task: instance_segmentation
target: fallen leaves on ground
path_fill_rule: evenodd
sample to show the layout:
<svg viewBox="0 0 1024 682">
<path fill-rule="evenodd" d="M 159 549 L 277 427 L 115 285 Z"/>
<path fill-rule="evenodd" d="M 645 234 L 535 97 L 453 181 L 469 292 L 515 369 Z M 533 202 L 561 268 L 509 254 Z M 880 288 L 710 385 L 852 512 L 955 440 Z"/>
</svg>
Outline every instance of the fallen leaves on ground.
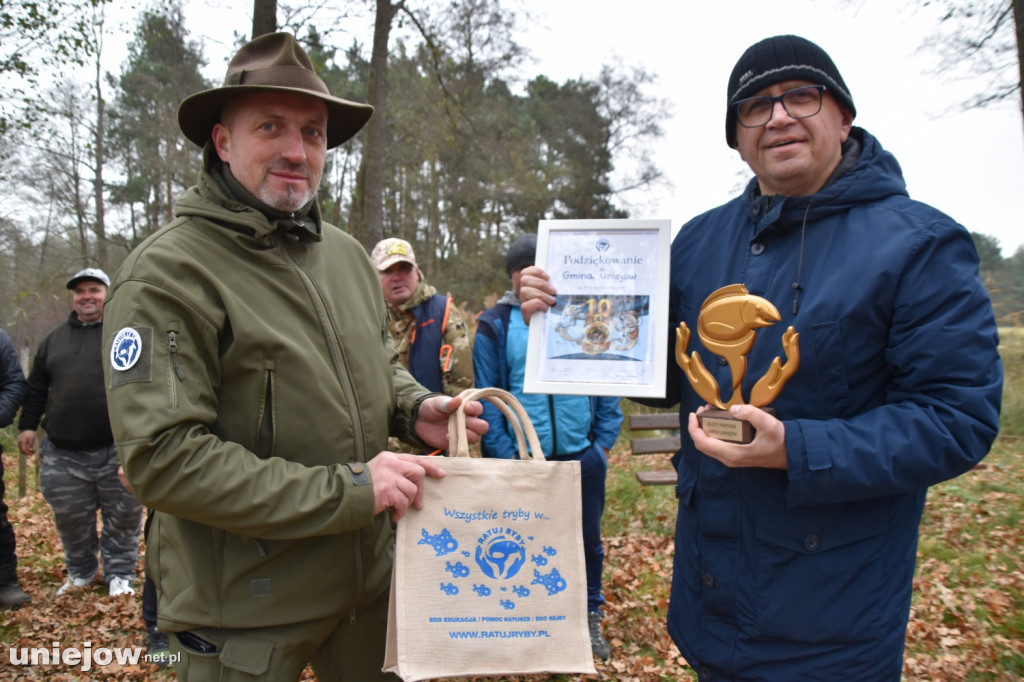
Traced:
<svg viewBox="0 0 1024 682">
<path fill-rule="evenodd" d="M 1020 562 L 1022 543 L 1020 529 L 1006 520 L 1021 517 L 1024 466 L 1016 453 L 931 492 L 922 527 L 922 544 L 915 583 L 915 597 L 908 625 L 904 680 L 943 682 L 968 679 L 1001 682 L 1019 679 L 1024 659 L 1024 639 L 1020 630 L 1024 580 Z M 109 597 L 102 582 L 57 598 L 54 593 L 64 582 L 63 554 L 48 507 L 33 484 L 25 498 L 15 499 L 16 486 L 8 474 L 8 505 L 17 534 L 21 584 L 34 601 L 17 612 L 0 612 L 0 680 L 173 680 L 174 674 L 148 665 L 103 667 L 102 678 L 69 667 L 13 667 L 9 658 L 9 647 L 51 647 L 54 641 L 63 646 L 144 647 L 146 637 L 141 615 L 141 590 L 133 597 Z M 609 662 L 595 661 L 599 676 L 541 675 L 502 677 L 507 682 L 610 680 L 617 682 L 660 682 L 696 679 L 667 634 L 665 622 L 672 565 L 673 542 L 666 532 L 650 532 L 638 523 L 626 523 L 628 534 L 606 537 L 605 632 L 614 652 Z M 632 476 L 628 452 L 615 451 L 609 459 L 612 473 Z M 17 456 L 4 454 L 7 472 L 17 471 Z M 630 514 L 631 510 L 617 509 L 615 500 L 609 500 L 607 514 Z M 302 679 L 316 679 L 308 667 Z"/>
</svg>

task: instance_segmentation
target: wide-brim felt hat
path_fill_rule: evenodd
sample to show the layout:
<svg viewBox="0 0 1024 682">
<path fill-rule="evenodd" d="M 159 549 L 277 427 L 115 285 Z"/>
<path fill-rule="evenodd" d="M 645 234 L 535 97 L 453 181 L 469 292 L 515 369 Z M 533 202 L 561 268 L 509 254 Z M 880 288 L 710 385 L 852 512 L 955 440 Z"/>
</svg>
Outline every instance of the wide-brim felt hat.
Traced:
<svg viewBox="0 0 1024 682">
<path fill-rule="evenodd" d="M 367 123 L 373 112 L 373 107 L 367 104 L 353 102 L 331 95 L 325 83 L 318 77 L 308 56 L 291 34 L 280 32 L 260 36 L 241 47 L 229 64 L 223 86 L 193 94 L 182 101 L 178 109 L 179 126 L 186 137 L 201 148 L 211 139 L 212 128 L 221 120 L 221 111 L 227 102 L 238 95 L 262 91 L 300 94 L 314 97 L 326 103 L 328 112 L 326 136 L 328 149 L 335 147 L 351 138 Z"/>
</svg>

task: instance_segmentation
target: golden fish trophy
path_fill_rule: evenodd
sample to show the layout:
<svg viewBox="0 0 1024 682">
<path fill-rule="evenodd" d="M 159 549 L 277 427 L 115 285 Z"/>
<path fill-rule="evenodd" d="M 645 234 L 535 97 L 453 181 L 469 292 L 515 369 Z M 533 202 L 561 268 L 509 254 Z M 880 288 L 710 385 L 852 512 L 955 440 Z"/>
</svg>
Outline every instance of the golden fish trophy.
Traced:
<svg viewBox="0 0 1024 682">
<path fill-rule="evenodd" d="M 782 319 L 773 304 L 766 299 L 749 294 L 744 284 L 734 284 L 716 290 L 702 304 L 698 318 L 698 334 L 705 348 L 726 360 L 731 372 L 732 394 L 727 403 L 722 401 L 717 381 L 707 369 L 696 351 L 686 356 L 690 333 L 684 321 L 677 329 L 676 359 L 698 395 L 712 406 L 697 416 L 700 426 L 707 435 L 726 441 L 744 444 L 752 441 L 756 431 L 749 423 L 731 416 L 727 407 L 743 403 L 741 385 L 747 370 L 747 356 L 754 344 L 758 328 L 768 327 Z M 798 335 L 791 325 L 781 338 L 786 360 L 784 364 L 776 355 L 765 375 L 752 387 L 749 404 L 762 408 L 776 398 L 784 385 L 797 369 L 799 364 Z"/>
</svg>

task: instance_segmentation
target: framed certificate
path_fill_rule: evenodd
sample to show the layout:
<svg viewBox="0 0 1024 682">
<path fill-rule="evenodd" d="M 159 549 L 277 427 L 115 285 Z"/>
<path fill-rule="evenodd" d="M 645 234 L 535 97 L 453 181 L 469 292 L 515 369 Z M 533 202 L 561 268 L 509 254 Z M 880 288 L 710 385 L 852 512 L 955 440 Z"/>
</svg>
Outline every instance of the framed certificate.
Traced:
<svg viewBox="0 0 1024 682">
<path fill-rule="evenodd" d="M 580 394 L 632 397 L 664 397 L 668 334 L 668 298 L 670 242 L 670 220 L 542 220 L 539 224 L 536 263 L 548 272 L 557 291 L 556 303 L 548 312 L 531 317 L 523 391 L 530 393 Z"/>
</svg>

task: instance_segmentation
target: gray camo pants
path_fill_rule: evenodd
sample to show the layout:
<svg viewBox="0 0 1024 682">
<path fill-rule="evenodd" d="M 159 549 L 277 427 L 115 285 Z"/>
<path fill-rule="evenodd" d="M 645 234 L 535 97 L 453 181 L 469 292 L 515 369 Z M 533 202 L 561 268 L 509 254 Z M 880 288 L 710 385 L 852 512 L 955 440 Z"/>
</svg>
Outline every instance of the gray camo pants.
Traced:
<svg viewBox="0 0 1024 682">
<path fill-rule="evenodd" d="M 118 462 L 114 445 L 86 451 L 64 450 L 52 444 L 48 438 L 43 438 L 40 447 L 39 485 L 44 497 L 53 510 L 56 527 L 64 548 L 67 571 L 70 577 L 90 580 L 95 577 L 99 566 L 98 554 L 102 556 L 104 579 L 108 582 L 116 575 L 133 581 L 139 552 L 143 507 L 121 483 L 118 477 Z M 97 510 L 102 514 L 102 532 L 97 536 Z"/>
</svg>

